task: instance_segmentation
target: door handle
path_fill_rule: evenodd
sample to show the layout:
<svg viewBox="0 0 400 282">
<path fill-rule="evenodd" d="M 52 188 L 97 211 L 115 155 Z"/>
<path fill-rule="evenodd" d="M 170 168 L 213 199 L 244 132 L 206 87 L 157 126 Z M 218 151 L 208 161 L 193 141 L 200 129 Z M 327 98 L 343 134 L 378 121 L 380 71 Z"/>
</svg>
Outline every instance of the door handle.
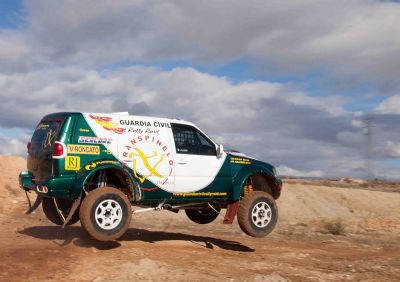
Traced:
<svg viewBox="0 0 400 282">
<path fill-rule="evenodd" d="M 188 163 L 184 160 L 178 160 L 177 164 L 182 165 L 184 165 Z"/>
</svg>

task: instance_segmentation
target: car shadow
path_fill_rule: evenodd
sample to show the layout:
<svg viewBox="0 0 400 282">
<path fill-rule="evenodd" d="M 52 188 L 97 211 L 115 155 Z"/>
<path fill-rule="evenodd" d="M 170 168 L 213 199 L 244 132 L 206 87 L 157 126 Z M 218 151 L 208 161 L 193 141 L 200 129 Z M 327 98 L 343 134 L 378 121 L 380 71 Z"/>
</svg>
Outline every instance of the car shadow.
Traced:
<svg viewBox="0 0 400 282">
<path fill-rule="evenodd" d="M 222 249 L 240 252 L 253 252 L 256 250 L 239 242 L 206 236 L 200 236 L 182 233 L 178 233 L 162 231 L 150 231 L 142 229 L 132 228 L 128 229 L 126 233 L 117 241 L 104 242 L 98 241 L 90 237 L 84 229 L 79 226 L 70 226 L 64 229 L 58 226 L 37 226 L 35 227 L 29 227 L 19 231 L 20 234 L 43 240 L 50 240 L 54 243 L 60 246 L 65 246 L 71 243 L 77 246 L 88 248 L 93 247 L 100 250 L 107 250 L 117 248 L 121 246 L 120 242 L 129 241 L 140 241 L 150 243 L 165 241 L 185 241 L 202 246 L 208 249 L 212 249 L 216 246 Z M 63 241 L 62 243 L 56 242 L 57 240 Z"/>
</svg>

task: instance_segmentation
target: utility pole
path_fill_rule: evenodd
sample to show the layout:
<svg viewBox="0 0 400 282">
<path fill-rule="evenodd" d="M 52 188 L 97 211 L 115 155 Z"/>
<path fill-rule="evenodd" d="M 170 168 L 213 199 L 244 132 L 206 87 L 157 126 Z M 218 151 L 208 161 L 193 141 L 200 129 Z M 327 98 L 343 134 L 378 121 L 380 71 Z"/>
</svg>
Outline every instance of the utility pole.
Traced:
<svg viewBox="0 0 400 282">
<path fill-rule="evenodd" d="M 373 176 L 372 171 L 372 157 L 373 153 L 372 146 L 372 134 L 373 136 L 372 127 L 373 129 L 372 122 L 372 118 L 370 114 L 368 114 L 365 120 L 366 124 L 367 146 L 367 171 L 368 183 L 368 187 L 371 187 L 372 180 Z"/>
</svg>

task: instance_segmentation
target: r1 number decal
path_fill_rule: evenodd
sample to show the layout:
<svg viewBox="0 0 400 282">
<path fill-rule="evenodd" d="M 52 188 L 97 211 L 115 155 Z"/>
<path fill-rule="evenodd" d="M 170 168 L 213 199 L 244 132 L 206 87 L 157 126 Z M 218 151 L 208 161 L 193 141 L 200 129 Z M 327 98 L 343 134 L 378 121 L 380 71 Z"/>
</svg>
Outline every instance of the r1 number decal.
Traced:
<svg viewBox="0 0 400 282">
<path fill-rule="evenodd" d="M 65 160 L 65 170 L 79 170 L 80 168 L 80 157 L 72 156 L 67 156 Z"/>
</svg>

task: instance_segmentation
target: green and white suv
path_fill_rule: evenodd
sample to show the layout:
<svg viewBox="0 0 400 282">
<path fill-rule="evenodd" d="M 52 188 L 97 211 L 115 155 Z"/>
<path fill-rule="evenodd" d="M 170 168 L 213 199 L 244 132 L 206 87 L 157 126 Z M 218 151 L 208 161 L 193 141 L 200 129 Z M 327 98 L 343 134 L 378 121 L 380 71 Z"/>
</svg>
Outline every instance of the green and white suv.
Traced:
<svg viewBox="0 0 400 282">
<path fill-rule="evenodd" d="M 128 115 L 127 113 L 104 114 L 90 113 L 54 113 L 46 116 L 40 121 L 28 145 L 27 170 L 20 173 L 20 185 L 26 192 L 33 191 L 38 194 L 36 201 L 31 207 L 29 212 L 41 204 L 45 214 L 50 221 L 58 225 L 74 224 L 79 220 L 90 235 L 99 240 L 107 241 L 116 239 L 123 235 L 129 226 L 132 214 L 153 210 L 165 210 L 176 211 L 183 210 L 192 221 L 201 224 L 209 223 L 216 219 L 221 210 L 226 208 L 224 223 L 231 224 L 237 214 L 239 225 L 246 234 L 256 237 L 263 237 L 270 233 L 276 225 L 278 214 L 275 201 L 280 195 L 282 182 L 277 176 L 273 166 L 236 152 L 225 152 L 222 145 L 218 145 L 194 124 L 181 120 Z"/>
</svg>

